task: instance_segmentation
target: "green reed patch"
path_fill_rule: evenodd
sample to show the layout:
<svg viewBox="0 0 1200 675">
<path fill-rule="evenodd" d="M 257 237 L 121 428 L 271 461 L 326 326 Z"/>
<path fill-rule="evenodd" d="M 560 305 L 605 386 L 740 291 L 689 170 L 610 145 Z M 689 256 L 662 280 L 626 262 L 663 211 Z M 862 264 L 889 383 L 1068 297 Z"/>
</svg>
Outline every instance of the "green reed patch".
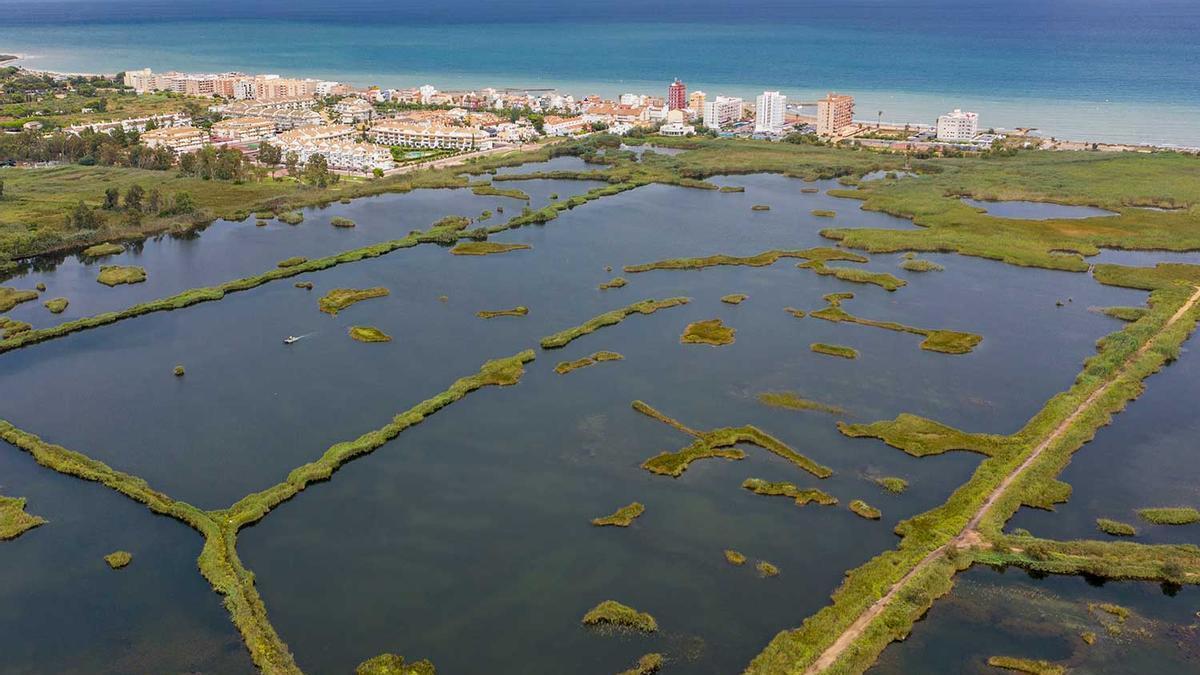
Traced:
<svg viewBox="0 0 1200 675">
<path fill-rule="evenodd" d="M 840 406 L 832 405 L 805 398 L 794 392 L 783 391 L 779 392 L 763 392 L 756 397 L 760 403 L 773 407 L 799 411 L 809 411 L 822 412 L 834 415 L 844 415 L 847 411 Z"/>
<path fill-rule="evenodd" d="M 29 514 L 25 511 L 26 499 L 7 497 L 0 494 L 0 541 L 4 541 L 14 539 L 29 530 L 46 523 L 46 520 L 38 516 Z"/>
<path fill-rule="evenodd" d="M 817 353 L 848 359 L 855 359 L 859 357 L 859 352 L 851 347 L 826 343 L 818 343 L 810 344 L 810 350 Z"/>
<path fill-rule="evenodd" d="M 578 338 L 596 331 L 601 328 L 617 324 L 633 314 L 649 315 L 660 310 L 687 304 L 691 298 L 681 297 L 660 300 L 648 299 L 596 316 L 582 324 L 543 338 L 539 343 L 543 349 L 561 348 Z"/>
<path fill-rule="evenodd" d="M 718 318 L 688 324 L 680 338 L 681 344 L 703 344 L 715 346 L 727 345 L 735 342 L 736 329 L 727 326 Z"/>
<path fill-rule="evenodd" d="M 618 509 L 610 515 L 602 517 L 598 517 L 591 520 L 592 525 L 597 526 L 605 526 L 628 527 L 637 518 L 644 513 L 645 509 L 644 505 L 638 502 L 633 502 Z"/>
<path fill-rule="evenodd" d="M 1122 522 L 1105 518 L 1097 518 L 1096 523 L 1097 529 L 1106 534 L 1114 536 L 1124 536 L 1131 537 L 1137 535 L 1137 529 L 1132 525 Z"/>
<path fill-rule="evenodd" d="M 575 370 L 593 365 L 601 362 L 622 360 L 625 358 L 621 354 L 609 351 L 598 351 L 587 357 L 584 357 L 576 360 L 559 362 L 554 368 L 555 372 L 561 375 L 566 374 Z"/>
<path fill-rule="evenodd" d="M 366 300 L 390 295 L 390 291 L 385 287 L 374 287 L 364 289 L 342 288 L 330 289 L 318 302 L 319 311 L 335 316 L 339 312 L 355 304 Z"/>
<path fill-rule="evenodd" d="M 373 343 L 388 342 L 392 341 L 392 337 L 375 327 L 371 326 L 351 326 L 348 330 L 349 336 L 357 341 L 367 343 Z"/>
<path fill-rule="evenodd" d="M 653 616 L 613 600 L 605 600 L 587 612 L 582 619 L 583 625 L 610 627 L 646 632 L 655 632 L 659 629 L 657 622 Z"/>
<path fill-rule="evenodd" d="M 1200 511 L 1191 507 L 1161 507 L 1157 508 L 1144 508 L 1137 511 L 1139 517 L 1153 524 L 1168 525 L 1185 525 L 1200 522 Z"/>
<path fill-rule="evenodd" d="M 137 266 L 101 266 L 97 281 L 100 283 L 112 287 L 122 284 L 131 284 L 140 283 L 146 281 L 147 276 L 144 268 Z"/>
<path fill-rule="evenodd" d="M 882 514 L 880 510 L 871 506 L 862 500 L 856 499 L 849 503 L 849 509 L 857 515 L 865 519 L 876 520 L 880 519 Z"/>
<path fill-rule="evenodd" d="M 513 308 L 501 310 L 483 310 L 476 312 L 476 316 L 485 319 L 490 319 L 500 317 L 521 317 L 525 316 L 529 313 L 529 309 L 525 306 L 517 306 Z"/>
</svg>

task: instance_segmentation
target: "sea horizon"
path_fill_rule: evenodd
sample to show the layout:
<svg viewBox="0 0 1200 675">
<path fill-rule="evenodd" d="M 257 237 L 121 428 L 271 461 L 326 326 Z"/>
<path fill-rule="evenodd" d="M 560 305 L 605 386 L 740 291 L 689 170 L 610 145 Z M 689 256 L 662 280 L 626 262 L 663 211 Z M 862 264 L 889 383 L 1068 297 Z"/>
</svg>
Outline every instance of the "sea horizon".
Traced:
<svg viewBox="0 0 1200 675">
<path fill-rule="evenodd" d="M 1033 30 L 1019 20 L 984 7 L 958 13 L 947 0 L 926 0 L 928 11 L 939 16 L 936 24 L 868 0 L 848 3 L 846 17 L 838 17 L 800 1 L 790 13 L 773 6 L 728 17 L 704 12 L 649 21 L 615 21 L 597 14 L 555 14 L 545 2 L 521 2 L 505 15 L 481 0 L 459 4 L 460 14 L 432 11 L 410 15 L 411 3 L 380 4 L 372 0 L 352 0 L 335 16 L 321 3 L 268 4 L 252 19 L 235 5 L 218 2 L 203 20 L 179 8 L 163 13 L 155 0 L 126 0 L 108 4 L 101 15 L 91 2 L 0 0 L 9 20 L 0 30 L 0 52 L 28 55 L 18 65 L 55 72 L 110 73 L 146 67 L 161 71 L 273 73 L 400 88 L 431 84 L 445 91 L 497 87 L 554 89 L 574 95 L 665 94 L 668 83 L 678 76 L 694 91 L 751 98 L 765 90 L 780 90 L 793 101 L 812 101 L 831 90 L 856 96 L 856 120 L 932 124 L 938 115 L 957 108 L 979 112 L 981 128 L 1035 127 L 1042 136 L 1075 140 L 1200 147 L 1200 45 L 1185 39 L 1189 25 L 1200 29 L 1200 8 L 1172 0 L 1153 1 L 1133 17 L 1109 0 L 1090 3 L 1086 19 L 1046 23 Z M 1017 0 L 1017 6 L 1037 7 L 1031 0 Z"/>
</svg>

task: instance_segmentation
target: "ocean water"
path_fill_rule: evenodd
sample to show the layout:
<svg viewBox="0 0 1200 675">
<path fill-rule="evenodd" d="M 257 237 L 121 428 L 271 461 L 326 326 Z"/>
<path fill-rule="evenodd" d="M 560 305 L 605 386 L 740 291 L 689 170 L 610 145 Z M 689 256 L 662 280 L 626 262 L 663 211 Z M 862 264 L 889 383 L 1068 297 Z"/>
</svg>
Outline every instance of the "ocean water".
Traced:
<svg viewBox="0 0 1200 675">
<path fill-rule="evenodd" d="M 344 80 L 360 85 L 409 86 L 430 83 L 443 89 L 487 86 L 556 89 L 575 94 L 663 93 L 674 76 L 707 93 L 751 96 L 765 89 L 780 89 L 793 100 L 811 101 L 830 89 L 854 94 L 860 119 L 927 123 L 952 107 L 979 111 L 984 128 L 1030 126 L 1062 138 L 1200 146 L 1200 4 L 1191 0 L 1003 0 L 964 3 L 950 0 L 849 0 L 840 3 L 771 0 L 751 4 L 705 0 L 617 0 L 597 5 L 530 0 L 503 3 L 481 0 L 440 3 L 373 0 L 264 2 L 131 0 L 0 0 L 0 52 L 27 55 L 25 66 L 72 72 L 115 72 L 130 69 L 269 72 Z"/>
</svg>

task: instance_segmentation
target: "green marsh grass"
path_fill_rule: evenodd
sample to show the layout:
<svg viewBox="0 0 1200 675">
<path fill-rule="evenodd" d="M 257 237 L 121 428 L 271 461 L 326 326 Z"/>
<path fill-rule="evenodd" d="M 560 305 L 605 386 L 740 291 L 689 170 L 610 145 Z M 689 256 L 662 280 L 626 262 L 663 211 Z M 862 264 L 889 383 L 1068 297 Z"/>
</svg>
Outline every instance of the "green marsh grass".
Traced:
<svg viewBox="0 0 1200 675">
<path fill-rule="evenodd" d="M 543 349 L 551 349 L 564 347 L 574 340 L 604 327 L 617 324 L 633 314 L 649 315 L 660 310 L 687 304 L 691 298 L 679 297 L 660 300 L 648 299 L 598 315 L 582 324 L 542 338 L 540 344 Z"/>
<path fill-rule="evenodd" d="M 390 291 L 385 287 L 375 287 L 363 289 L 338 288 L 328 291 L 318 302 L 319 311 L 335 316 L 341 311 L 355 304 L 366 300 L 390 295 Z"/>
<path fill-rule="evenodd" d="M 122 284 L 130 284 L 141 283 L 145 281 L 147 277 L 144 268 L 136 266 L 101 266 L 97 281 L 102 284 L 112 287 Z"/>
<path fill-rule="evenodd" d="M 591 520 L 592 525 L 597 526 L 606 526 L 627 527 L 631 525 L 634 520 L 644 513 L 645 509 L 644 505 L 638 502 L 633 502 L 618 509 L 613 513 L 607 516 L 595 518 Z"/>
<path fill-rule="evenodd" d="M 582 619 L 583 625 L 608 627 L 652 633 L 658 631 L 658 624 L 653 616 L 613 600 L 605 600 L 587 612 Z"/>
<path fill-rule="evenodd" d="M 736 329 L 725 325 L 722 320 L 718 318 L 688 324 L 680 338 L 681 344 L 702 344 L 714 346 L 719 346 L 731 344 L 735 342 Z"/>
</svg>

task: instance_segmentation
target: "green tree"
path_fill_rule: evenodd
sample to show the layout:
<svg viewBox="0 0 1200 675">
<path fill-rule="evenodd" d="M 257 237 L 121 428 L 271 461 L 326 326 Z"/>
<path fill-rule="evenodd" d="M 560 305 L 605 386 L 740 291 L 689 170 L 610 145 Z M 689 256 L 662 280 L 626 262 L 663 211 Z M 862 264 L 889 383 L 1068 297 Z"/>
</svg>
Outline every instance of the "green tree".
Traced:
<svg viewBox="0 0 1200 675">
<path fill-rule="evenodd" d="M 145 190 L 138 184 L 133 184 L 126 191 L 124 199 L 124 205 L 125 209 L 135 211 L 141 211 L 143 204 L 143 199 L 145 195 Z"/>
<path fill-rule="evenodd" d="M 303 171 L 303 181 L 317 187 L 322 188 L 326 187 L 332 181 L 330 172 L 326 158 L 320 153 L 315 153 L 308 158 Z"/>
<path fill-rule="evenodd" d="M 382 178 L 384 174 L 383 170 L 377 167 L 372 170 L 373 177 L 378 178 Z M 3 187 L 2 182 L 0 182 L 0 197 L 2 197 L 2 189 Z"/>
<path fill-rule="evenodd" d="M 118 208 L 120 194 L 118 188 L 114 187 L 110 187 L 105 190 L 104 203 L 103 208 L 106 210 L 114 210 Z"/>
<path fill-rule="evenodd" d="M 160 190 L 156 187 L 151 189 L 148 195 L 146 203 L 146 211 L 150 213 L 157 214 L 161 211 L 162 205 L 162 198 Z"/>
<path fill-rule="evenodd" d="M 280 163 L 282 156 L 282 152 L 281 147 L 264 142 L 259 146 L 258 155 L 258 161 L 264 165 L 269 166 L 276 166 Z"/>
<path fill-rule="evenodd" d="M 94 229 L 98 228 L 101 222 L 100 218 L 96 210 L 88 206 L 81 199 L 74 208 L 68 212 L 67 219 L 67 226 L 82 229 Z"/>
<path fill-rule="evenodd" d="M 4 199 L 4 181 L 0 179 L 0 199 Z"/>
<path fill-rule="evenodd" d="M 284 159 L 288 174 L 292 178 L 299 178 L 299 157 L 295 151 L 289 151 Z"/>
</svg>

